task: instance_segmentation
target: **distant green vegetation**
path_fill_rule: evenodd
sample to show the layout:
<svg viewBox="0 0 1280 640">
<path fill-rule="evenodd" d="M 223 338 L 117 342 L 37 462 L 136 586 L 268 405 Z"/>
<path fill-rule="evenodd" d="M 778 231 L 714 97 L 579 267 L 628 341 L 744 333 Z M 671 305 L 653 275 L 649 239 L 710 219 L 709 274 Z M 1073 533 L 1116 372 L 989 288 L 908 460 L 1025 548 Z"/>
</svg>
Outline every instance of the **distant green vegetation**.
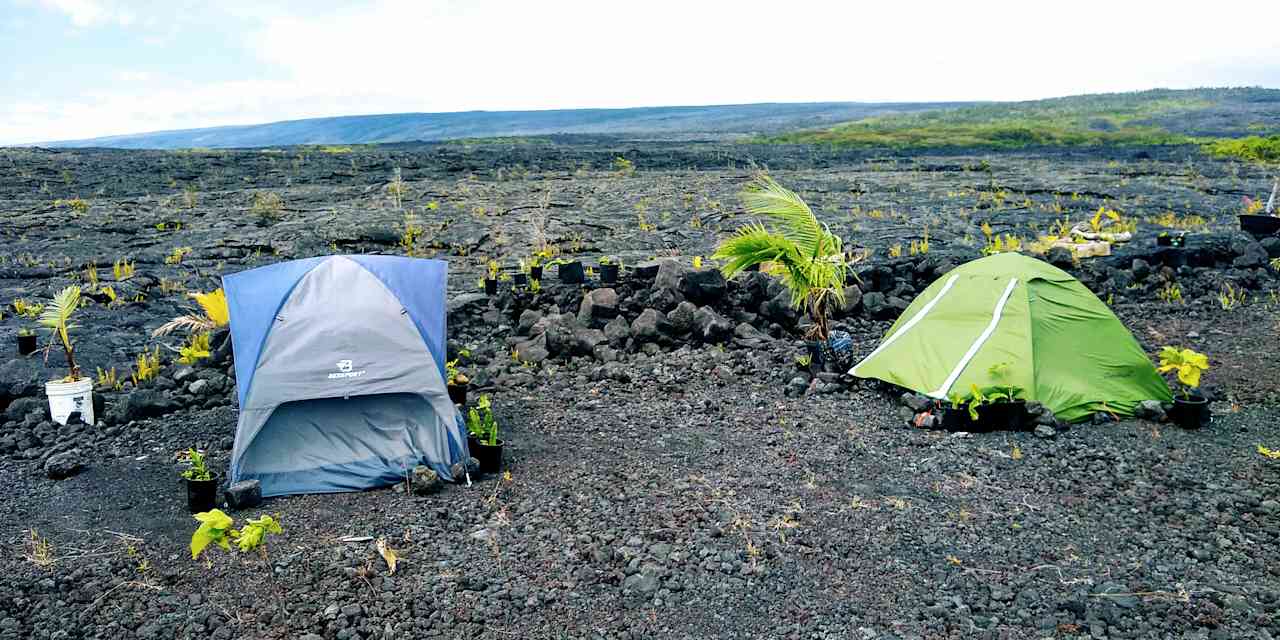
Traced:
<svg viewBox="0 0 1280 640">
<path fill-rule="evenodd" d="M 839 125 L 829 129 L 792 132 L 768 138 L 773 142 L 909 148 L 934 147 L 981 147 L 1014 148 L 1036 145 L 1072 146 L 1095 145 L 1165 145 L 1197 142 L 1191 137 L 1171 133 L 1149 121 L 1153 118 L 1204 109 L 1215 104 L 1211 92 L 1154 90 L 1134 93 L 1089 95 L 1024 102 L 987 104 L 965 108 L 873 117 Z"/>
<path fill-rule="evenodd" d="M 1180 90 L 1160 89 L 1140 92 L 1087 95 L 1022 102 L 981 104 L 967 107 L 882 115 L 840 124 L 830 128 L 798 131 L 763 138 L 757 141 L 860 147 L 915 148 L 977 147 L 1002 149 L 1033 146 L 1152 145 L 1204 144 L 1207 153 L 1251 161 L 1274 161 L 1276 157 L 1275 138 L 1280 126 L 1280 91 L 1253 87 Z M 1236 136 L 1253 136 L 1240 145 L 1233 142 Z"/>
<path fill-rule="evenodd" d="M 1274 162 L 1280 162 L 1280 134 L 1268 137 L 1252 136 L 1241 138 L 1227 138 L 1210 141 L 1204 145 L 1205 150 L 1212 155 L 1220 157 L 1234 158 L 1248 161 L 1265 163 Z"/>
</svg>

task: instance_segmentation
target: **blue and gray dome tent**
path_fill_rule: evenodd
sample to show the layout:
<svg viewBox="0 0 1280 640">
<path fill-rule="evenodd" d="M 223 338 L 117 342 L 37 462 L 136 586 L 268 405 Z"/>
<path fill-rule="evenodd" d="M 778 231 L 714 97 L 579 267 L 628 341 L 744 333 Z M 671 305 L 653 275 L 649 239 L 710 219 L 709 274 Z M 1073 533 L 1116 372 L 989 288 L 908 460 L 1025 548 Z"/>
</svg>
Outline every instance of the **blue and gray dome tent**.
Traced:
<svg viewBox="0 0 1280 640">
<path fill-rule="evenodd" d="M 230 480 L 259 479 L 264 496 L 361 490 L 395 483 L 417 464 L 427 464 L 445 479 L 451 481 L 450 466 L 468 455 L 462 420 L 446 391 L 445 358 L 447 262 L 387 256 L 320 256 L 280 263 L 223 277 L 229 307 L 240 411 L 230 469 Z"/>
</svg>

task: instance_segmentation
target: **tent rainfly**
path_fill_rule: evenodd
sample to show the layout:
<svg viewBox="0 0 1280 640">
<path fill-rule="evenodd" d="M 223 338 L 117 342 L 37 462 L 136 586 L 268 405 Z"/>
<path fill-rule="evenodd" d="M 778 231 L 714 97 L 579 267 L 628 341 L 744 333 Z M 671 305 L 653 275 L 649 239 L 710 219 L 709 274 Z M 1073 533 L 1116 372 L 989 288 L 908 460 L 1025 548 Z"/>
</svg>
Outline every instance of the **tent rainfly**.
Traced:
<svg viewBox="0 0 1280 640">
<path fill-rule="evenodd" d="M 280 263 L 223 277 L 229 307 L 240 411 L 230 468 L 230 481 L 259 479 L 264 496 L 361 490 L 395 483 L 417 464 L 427 464 L 446 480 L 451 480 L 450 466 L 468 455 L 463 422 L 447 393 L 444 370 L 447 263 L 437 260 L 358 255 L 326 256 Z"/>
<path fill-rule="evenodd" d="M 994 364 L 1009 364 L 1006 379 L 1022 389 L 1024 399 L 1040 402 L 1065 421 L 1079 422 L 1098 410 L 1129 417 L 1142 400 L 1172 401 L 1171 391 L 1134 338 L 1104 303 L 1071 275 L 1044 262 L 1015 253 L 1002 253 L 969 262 L 942 276 L 919 295 L 886 334 L 879 347 L 849 371 L 858 377 L 879 379 L 941 400 L 957 395 L 968 396 L 973 385 L 982 388 L 998 384 L 989 371 Z"/>
</svg>

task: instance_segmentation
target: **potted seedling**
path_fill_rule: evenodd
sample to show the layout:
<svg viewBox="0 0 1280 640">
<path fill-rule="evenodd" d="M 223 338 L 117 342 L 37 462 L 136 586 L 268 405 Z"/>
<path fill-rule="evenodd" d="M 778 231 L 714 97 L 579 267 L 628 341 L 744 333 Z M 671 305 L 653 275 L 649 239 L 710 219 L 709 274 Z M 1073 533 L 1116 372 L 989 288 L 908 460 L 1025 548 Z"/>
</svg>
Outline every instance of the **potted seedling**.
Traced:
<svg viewBox="0 0 1280 640">
<path fill-rule="evenodd" d="M 486 295 L 491 296 L 496 295 L 497 289 L 499 266 L 495 260 L 489 260 L 487 264 L 487 276 L 484 281 L 484 288 Z"/>
<path fill-rule="evenodd" d="M 1256 237 L 1263 237 L 1280 234 L 1280 216 L 1276 215 L 1277 211 L 1276 204 L 1278 192 L 1280 192 L 1280 178 L 1277 178 L 1270 196 L 1265 204 L 1260 200 L 1254 200 L 1246 196 L 1244 199 L 1245 213 L 1238 216 L 1242 230 Z"/>
<path fill-rule="evenodd" d="M 1159 351 L 1159 373 L 1176 372 L 1176 378 L 1182 390 L 1181 396 L 1175 395 L 1173 408 L 1168 414 L 1171 421 L 1185 428 L 1192 429 L 1208 426 L 1212 420 L 1212 414 L 1206 398 L 1198 392 L 1202 372 L 1210 369 L 1207 356 L 1190 349 L 1165 346 Z"/>
<path fill-rule="evenodd" d="M 618 281 L 621 262 L 606 256 L 599 259 L 600 278 L 602 283 L 607 284 L 612 284 Z"/>
<path fill-rule="evenodd" d="M 37 336 L 33 330 L 26 328 L 22 328 L 18 330 L 17 339 L 17 348 L 19 356 L 25 356 L 34 353 L 37 349 Z"/>
<path fill-rule="evenodd" d="M 530 280 L 541 280 L 543 276 L 543 270 L 542 257 L 537 253 L 535 253 L 528 258 L 528 272 Z"/>
<path fill-rule="evenodd" d="M 1166 231 L 1162 231 L 1157 237 L 1157 246 L 1176 247 L 1183 247 L 1185 244 L 1185 234 L 1181 232 L 1171 234 Z"/>
<path fill-rule="evenodd" d="M 53 339 L 46 351 L 46 361 L 48 356 L 48 350 L 55 346 L 61 346 L 67 359 L 68 375 L 60 380 L 46 382 L 45 387 L 52 420 L 60 424 L 66 424 L 71 414 L 78 412 L 85 424 L 94 424 L 94 411 L 92 397 L 93 382 L 91 378 L 81 375 L 81 371 L 75 359 L 75 348 L 70 336 L 70 330 L 78 327 L 70 321 L 72 316 L 81 304 L 81 288 L 71 284 L 56 294 L 52 302 L 44 308 L 38 322 L 50 330 Z"/>
<path fill-rule="evenodd" d="M 492 412 L 490 397 L 486 394 L 479 397 L 477 405 L 469 410 L 466 421 L 469 434 L 468 443 L 471 453 L 479 462 L 481 471 L 487 473 L 496 473 L 502 468 L 503 441 L 498 438 L 499 428 Z"/>
<path fill-rule="evenodd" d="M 469 387 L 469 378 L 457 368 L 459 358 L 446 362 L 447 380 L 447 388 L 448 394 L 452 402 L 456 404 L 465 406 Z"/>
<path fill-rule="evenodd" d="M 582 263 L 579 261 L 557 260 L 552 263 L 558 265 L 558 273 L 561 283 L 566 284 L 582 284 L 585 280 L 585 272 Z"/>
<path fill-rule="evenodd" d="M 746 210 L 753 215 L 770 220 L 774 225 L 770 228 L 761 223 L 751 223 L 739 228 L 733 236 L 720 244 L 713 258 L 724 262 L 721 271 L 727 280 L 751 266 L 771 262 L 782 275 L 782 282 L 790 290 L 792 307 L 806 311 L 812 323 L 805 336 L 809 350 L 815 362 L 847 360 L 852 351 L 852 341 L 847 333 L 829 331 L 828 314 L 831 304 L 842 304 L 848 265 L 844 257 L 841 239 L 820 222 L 805 202 L 795 193 L 783 187 L 762 172 L 744 190 L 741 195 Z"/>
<path fill-rule="evenodd" d="M 191 448 L 186 452 L 188 468 L 183 471 L 181 475 L 186 486 L 188 508 L 191 513 L 198 513 L 208 511 L 215 507 L 218 484 L 218 477 L 207 468 L 204 457 L 197 449 Z"/>
<path fill-rule="evenodd" d="M 992 425 L 996 428 L 1005 428 L 1013 430 L 1021 430 L 1027 427 L 1027 420 L 1026 401 L 1017 397 L 1023 393 L 1023 389 L 1012 383 L 1013 378 L 1011 365 L 1007 362 L 994 364 L 988 369 L 988 373 L 997 384 L 993 389 L 997 398 L 990 405 L 988 411 Z M 993 395 L 992 391 L 988 391 L 988 396 Z"/>
</svg>

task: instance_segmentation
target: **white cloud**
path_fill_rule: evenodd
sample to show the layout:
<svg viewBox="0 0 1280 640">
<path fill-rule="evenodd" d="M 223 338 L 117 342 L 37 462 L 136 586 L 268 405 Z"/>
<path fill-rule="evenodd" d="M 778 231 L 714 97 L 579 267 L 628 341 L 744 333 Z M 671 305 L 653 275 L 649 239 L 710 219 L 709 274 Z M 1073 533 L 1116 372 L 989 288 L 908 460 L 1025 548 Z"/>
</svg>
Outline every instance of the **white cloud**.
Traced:
<svg viewBox="0 0 1280 640">
<path fill-rule="evenodd" d="M 39 0 L 41 5 L 66 14 L 74 26 L 84 28 L 112 24 L 126 27 L 132 25 L 136 19 L 133 13 L 125 9 L 100 0 Z"/>
<path fill-rule="evenodd" d="M 422 111 L 486 110 L 830 100 L 877 101 L 1008 100 L 1149 88 L 1274 82 L 1280 63 L 1280 36 L 1259 31 L 1251 25 L 1280 23 L 1280 3 L 1256 4 L 1249 0 L 1219 0 L 1212 12 L 1187 12 L 1174 5 L 1085 0 L 1067 6 L 1004 0 L 975 3 L 865 3 L 660 0 L 638 3 L 561 0 L 557 2 L 377 0 L 357 8 L 317 9 L 309 2 L 291 6 L 239 1 L 215 6 L 251 28 L 215 35 L 210 49 L 248 50 L 262 66 L 237 70 L 247 79 L 224 83 L 131 74 L 109 88 L 53 103 L 30 97 L 23 106 L 0 99 L 0 142 L 51 140 L 164 129 L 239 124 L 328 115 Z M 40 0 L 63 11 L 77 25 L 119 24 L 129 8 L 102 0 Z M 137 26 L 157 19 L 158 9 L 142 12 Z M 149 73 L 130 64 L 125 74 Z"/>
</svg>

